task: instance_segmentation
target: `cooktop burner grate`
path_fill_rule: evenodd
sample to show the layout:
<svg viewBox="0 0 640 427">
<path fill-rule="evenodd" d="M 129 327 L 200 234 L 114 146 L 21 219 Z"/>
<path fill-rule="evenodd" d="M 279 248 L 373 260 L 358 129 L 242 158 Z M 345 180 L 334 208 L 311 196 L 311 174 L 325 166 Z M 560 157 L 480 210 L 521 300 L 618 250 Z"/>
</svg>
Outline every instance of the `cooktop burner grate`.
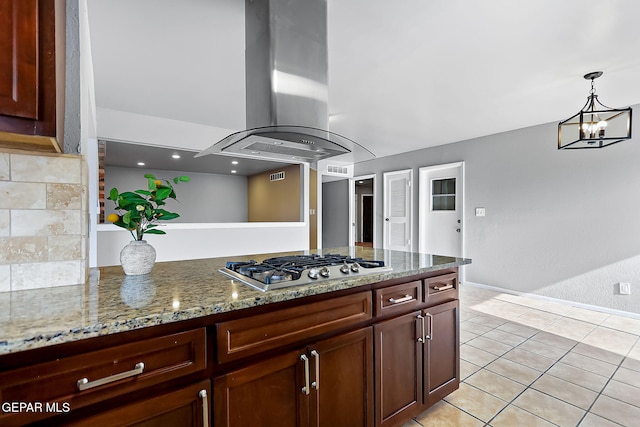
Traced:
<svg viewBox="0 0 640 427">
<path fill-rule="evenodd" d="M 255 260 L 243 261 L 231 261 L 226 263 L 226 268 L 219 270 L 232 277 L 242 281 L 261 290 L 265 290 L 269 288 L 289 286 L 308 283 L 321 279 L 328 279 L 332 277 L 344 277 L 349 274 L 360 275 L 368 274 L 377 271 L 387 271 L 392 269 L 385 266 L 384 262 L 336 254 L 319 255 L 313 254 L 311 255 L 297 255 L 269 258 L 259 263 Z"/>
</svg>

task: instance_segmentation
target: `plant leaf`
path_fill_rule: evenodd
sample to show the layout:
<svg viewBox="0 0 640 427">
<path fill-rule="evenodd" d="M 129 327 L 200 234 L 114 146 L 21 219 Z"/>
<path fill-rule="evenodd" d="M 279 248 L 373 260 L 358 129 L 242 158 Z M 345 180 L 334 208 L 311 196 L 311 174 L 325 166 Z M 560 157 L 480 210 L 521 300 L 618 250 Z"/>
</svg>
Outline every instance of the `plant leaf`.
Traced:
<svg viewBox="0 0 640 427">
<path fill-rule="evenodd" d="M 107 198 L 110 200 L 116 201 L 118 198 L 118 191 L 115 187 L 110 190 L 110 196 Z"/>
<path fill-rule="evenodd" d="M 156 190 L 156 202 L 161 201 L 167 198 L 172 192 L 172 188 L 168 187 L 163 187 Z"/>
<path fill-rule="evenodd" d="M 149 229 L 145 231 L 145 233 L 150 234 L 165 234 L 167 233 L 162 230 L 156 229 Z"/>
</svg>

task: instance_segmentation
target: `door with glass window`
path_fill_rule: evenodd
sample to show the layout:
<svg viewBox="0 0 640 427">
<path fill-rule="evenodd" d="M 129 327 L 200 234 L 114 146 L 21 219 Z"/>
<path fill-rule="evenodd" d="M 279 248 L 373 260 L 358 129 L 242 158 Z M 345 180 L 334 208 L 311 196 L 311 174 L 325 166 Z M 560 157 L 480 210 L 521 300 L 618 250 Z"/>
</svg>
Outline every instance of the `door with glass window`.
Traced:
<svg viewBox="0 0 640 427">
<path fill-rule="evenodd" d="M 424 252 L 432 254 L 462 257 L 463 253 L 462 247 L 463 237 L 463 215 L 462 210 L 463 206 L 462 163 L 451 164 L 424 168 L 420 168 L 420 229 L 419 234 L 420 238 L 419 247 L 420 252 Z"/>
</svg>

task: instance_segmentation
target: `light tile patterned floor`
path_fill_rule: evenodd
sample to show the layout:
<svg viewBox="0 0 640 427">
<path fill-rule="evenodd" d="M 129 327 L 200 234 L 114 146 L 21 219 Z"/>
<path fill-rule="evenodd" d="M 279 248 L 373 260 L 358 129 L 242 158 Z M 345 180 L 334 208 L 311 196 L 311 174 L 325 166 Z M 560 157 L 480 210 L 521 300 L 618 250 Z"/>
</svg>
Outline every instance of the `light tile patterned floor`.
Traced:
<svg viewBox="0 0 640 427">
<path fill-rule="evenodd" d="M 640 320 L 519 296 L 510 295 L 470 286 L 463 286 L 460 293 L 461 309 L 461 388 L 402 427 L 417 427 L 476 426 L 480 427 L 553 426 L 605 427 L 612 426 L 640 426 Z"/>
</svg>

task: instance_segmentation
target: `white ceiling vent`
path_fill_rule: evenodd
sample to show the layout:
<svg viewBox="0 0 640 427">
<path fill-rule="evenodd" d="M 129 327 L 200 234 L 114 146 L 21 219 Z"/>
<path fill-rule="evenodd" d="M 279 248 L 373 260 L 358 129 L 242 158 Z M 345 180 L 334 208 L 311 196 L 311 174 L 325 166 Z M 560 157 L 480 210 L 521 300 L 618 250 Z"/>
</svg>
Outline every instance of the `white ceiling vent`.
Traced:
<svg viewBox="0 0 640 427">
<path fill-rule="evenodd" d="M 344 166 L 332 165 L 327 165 L 327 171 L 329 174 L 345 176 L 349 176 L 349 171 L 348 167 Z"/>
<path fill-rule="evenodd" d="M 285 172 L 283 171 L 279 171 L 281 172 L 278 172 L 270 174 L 270 181 L 275 181 L 284 180 L 285 178 Z"/>
</svg>

